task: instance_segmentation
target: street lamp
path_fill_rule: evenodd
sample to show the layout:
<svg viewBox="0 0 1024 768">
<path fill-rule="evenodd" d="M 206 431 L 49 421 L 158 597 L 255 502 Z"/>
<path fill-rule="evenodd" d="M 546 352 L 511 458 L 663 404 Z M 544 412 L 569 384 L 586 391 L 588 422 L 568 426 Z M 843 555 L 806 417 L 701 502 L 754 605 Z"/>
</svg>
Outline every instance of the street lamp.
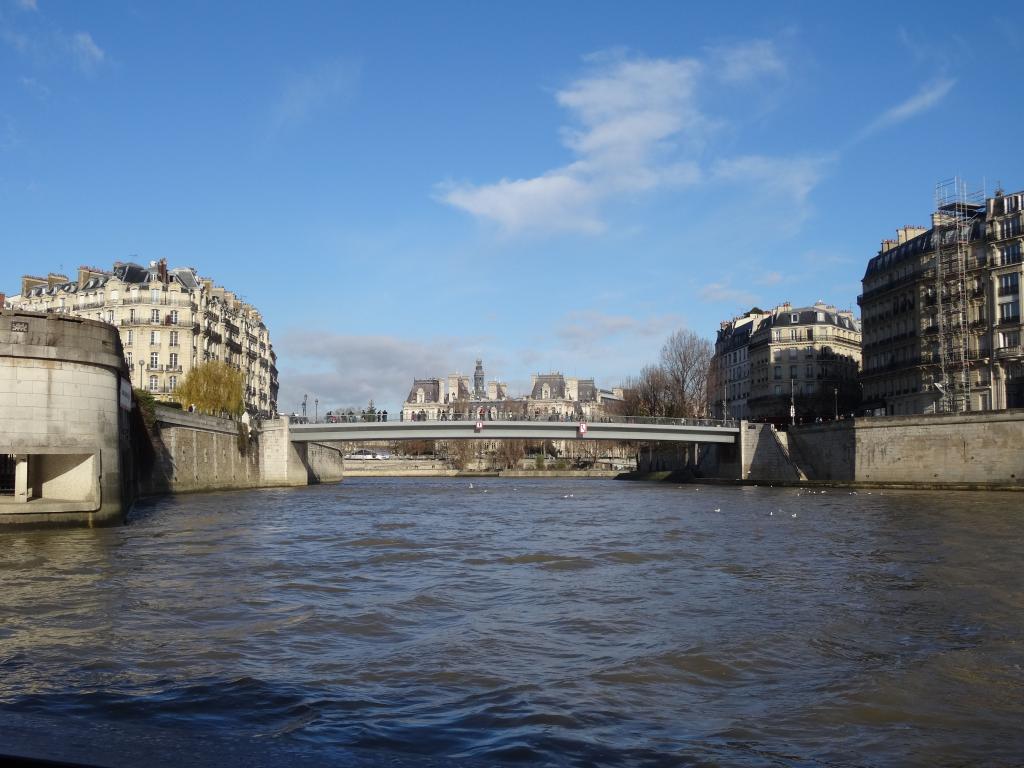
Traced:
<svg viewBox="0 0 1024 768">
<path fill-rule="evenodd" d="M 315 398 L 315 414 L 314 423 L 318 423 L 318 398 Z"/>
<path fill-rule="evenodd" d="M 837 385 L 834 389 L 834 403 L 835 413 L 834 420 L 838 421 L 838 388 Z"/>
<path fill-rule="evenodd" d="M 302 415 L 304 419 L 307 414 L 307 405 L 308 395 L 304 393 L 302 404 Z"/>
</svg>

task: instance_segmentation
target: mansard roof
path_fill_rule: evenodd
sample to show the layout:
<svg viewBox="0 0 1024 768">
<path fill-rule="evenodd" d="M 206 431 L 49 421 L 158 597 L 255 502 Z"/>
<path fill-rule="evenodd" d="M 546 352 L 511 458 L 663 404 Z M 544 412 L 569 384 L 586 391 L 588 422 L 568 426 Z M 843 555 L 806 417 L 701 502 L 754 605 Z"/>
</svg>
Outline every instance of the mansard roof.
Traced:
<svg viewBox="0 0 1024 768">
<path fill-rule="evenodd" d="M 910 258 L 934 251 L 939 244 L 938 239 L 938 230 L 932 228 L 904 242 L 880 252 L 869 260 L 865 273 L 865 277 L 884 271 Z M 969 242 L 973 242 L 983 240 L 985 236 L 985 218 L 980 212 L 970 222 L 970 230 L 968 236 Z M 946 226 L 943 230 L 944 244 L 948 244 L 955 235 L 953 228 Z"/>
<path fill-rule="evenodd" d="M 440 402 L 440 398 L 441 384 L 440 379 L 415 379 L 406 402 L 411 403 L 416 403 L 418 390 L 423 388 L 424 394 L 424 402 L 433 403 Z"/>
<path fill-rule="evenodd" d="M 533 399 L 545 399 L 543 396 L 543 386 L 547 383 L 549 390 L 549 395 L 547 399 L 564 399 L 566 394 L 566 388 L 564 376 L 558 373 L 537 375 L 534 384 L 530 397 Z"/>
</svg>

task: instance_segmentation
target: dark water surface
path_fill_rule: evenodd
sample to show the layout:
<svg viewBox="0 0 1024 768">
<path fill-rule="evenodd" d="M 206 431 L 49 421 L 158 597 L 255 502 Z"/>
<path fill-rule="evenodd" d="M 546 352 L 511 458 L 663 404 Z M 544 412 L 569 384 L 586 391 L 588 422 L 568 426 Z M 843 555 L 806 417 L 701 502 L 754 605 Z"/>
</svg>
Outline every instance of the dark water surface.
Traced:
<svg viewBox="0 0 1024 768">
<path fill-rule="evenodd" d="M 783 489 L 653 485 L 599 480 L 497 480 L 355 479 L 338 486 L 184 496 L 145 503 L 124 528 L 0 533 L 0 749 L 112 765 L 450 764 L 838 766 L 1024 765 L 1024 495 Z"/>
</svg>

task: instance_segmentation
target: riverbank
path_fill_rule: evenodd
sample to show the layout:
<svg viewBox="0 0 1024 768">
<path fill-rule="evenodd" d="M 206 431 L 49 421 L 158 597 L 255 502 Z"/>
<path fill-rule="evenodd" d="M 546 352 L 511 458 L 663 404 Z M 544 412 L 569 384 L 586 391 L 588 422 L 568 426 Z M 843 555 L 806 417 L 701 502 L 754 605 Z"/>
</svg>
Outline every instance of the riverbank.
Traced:
<svg viewBox="0 0 1024 768">
<path fill-rule="evenodd" d="M 432 464 L 414 464 L 410 467 L 406 462 L 400 461 L 345 462 L 345 478 L 374 477 L 400 478 L 405 477 L 467 477 L 542 478 L 614 478 L 621 473 L 614 470 L 485 470 L 457 470 L 442 463 Z"/>
<path fill-rule="evenodd" d="M 1023 486 L 991 483 L 960 483 L 876 481 L 860 481 L 784 480 L 758 481 L 734 479 L 699 477 L 689 471 L 673 471 L 620 473 L 614 477 L 619 480 L 679 484 L 691 484 L 697 486 L 733 486 L 820 489 L 872 490 L 963 491 L 1011 491 L 1024 492 Z"/>
</svg>

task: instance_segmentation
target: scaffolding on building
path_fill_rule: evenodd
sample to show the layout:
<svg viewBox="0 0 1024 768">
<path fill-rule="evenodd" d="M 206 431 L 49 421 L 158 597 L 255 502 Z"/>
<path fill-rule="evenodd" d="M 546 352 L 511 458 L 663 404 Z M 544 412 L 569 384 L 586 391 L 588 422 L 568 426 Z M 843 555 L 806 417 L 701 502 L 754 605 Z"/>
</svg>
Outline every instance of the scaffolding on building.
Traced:
<svg viewBox="0 0 1024 768">
<path fill-rule="evenodd" d="M 977 218 L 984 215 L 984 191 L 968 192 L 965 182 L 957 177 L 937 183 L 935 190 L 936 211 L 933 221 L 935 296 L 937 305 L 938 349 L 936 353 L 939 370 L 932 382 L 940 396 L 936 410 L 949 413 L 971 411 L 971 380 L 970 373 L 972 353 L 969 323 L 968 274 L 972 232 Z"/>
</svg>

